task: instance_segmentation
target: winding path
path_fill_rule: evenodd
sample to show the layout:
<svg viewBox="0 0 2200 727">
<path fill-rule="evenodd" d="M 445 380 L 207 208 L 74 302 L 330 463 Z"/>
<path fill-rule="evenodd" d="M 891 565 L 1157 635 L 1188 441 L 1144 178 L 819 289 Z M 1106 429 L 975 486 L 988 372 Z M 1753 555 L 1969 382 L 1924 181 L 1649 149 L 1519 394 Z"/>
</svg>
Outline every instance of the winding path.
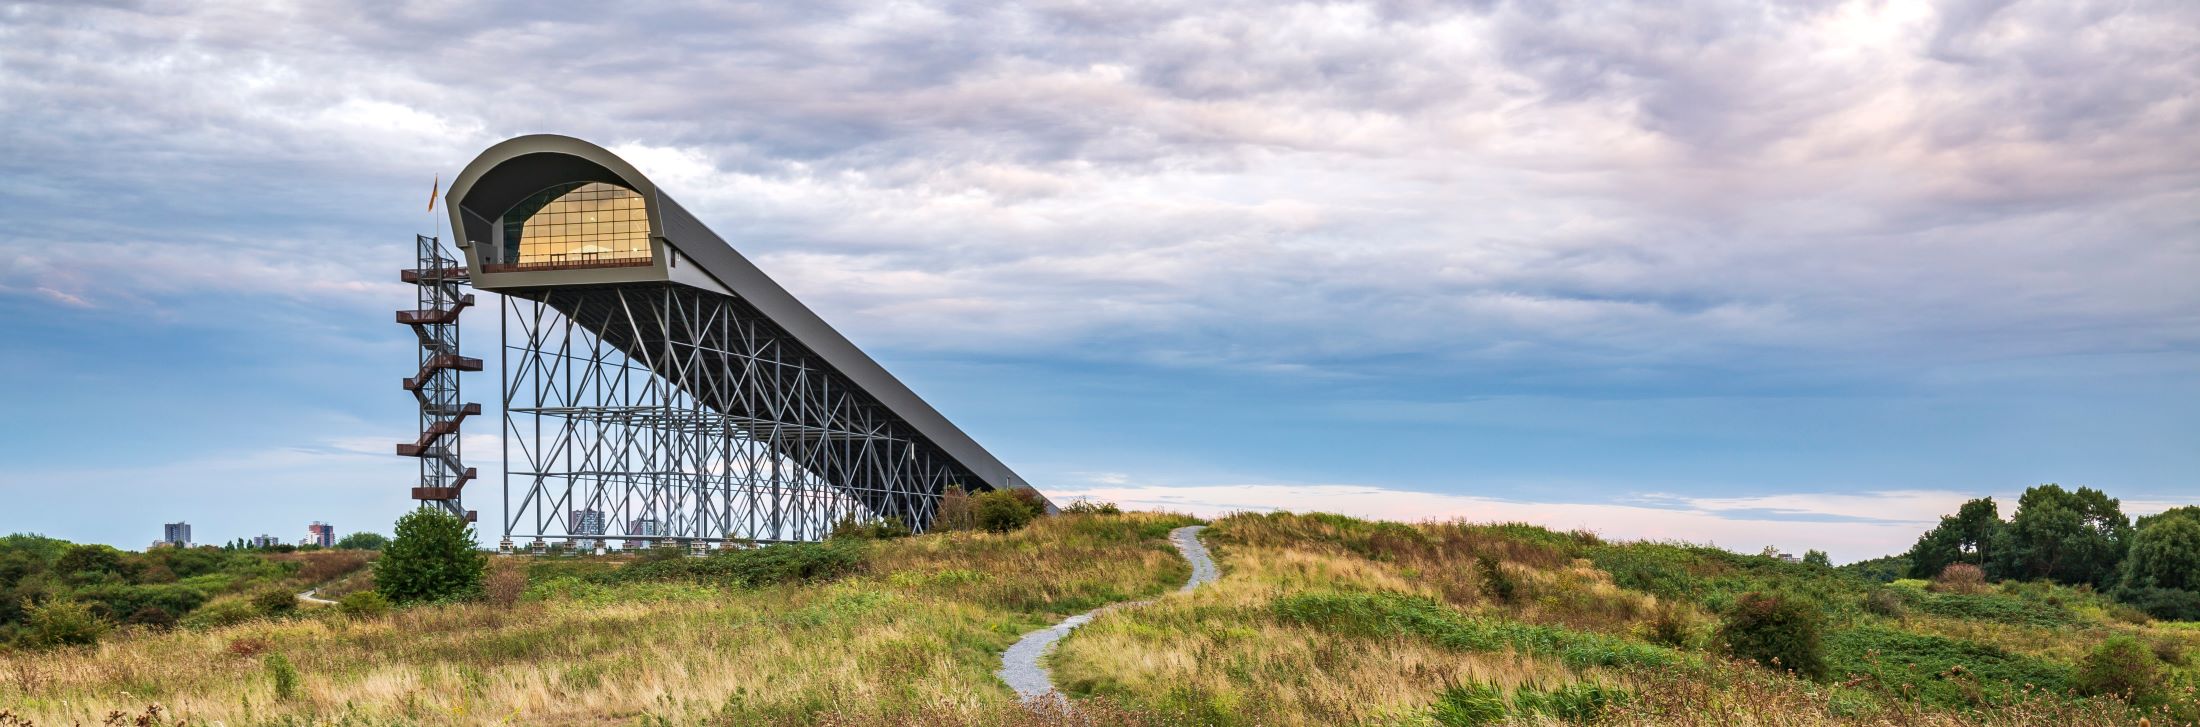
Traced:
<svg viewBox="0 0 2200 727">
<path fill-rule="evenodd" d="M 1001 669 L 996 672 L 997 677 L 1008 684 L 1026 704 L 1036 700 L 1053 701 L 1066 707 L 1067 701 L 1052 684 L 1049 670 L 1040 664 L 1042 657 L 1060 640 L 1104 611 L 1143 604 L 1151 601 L 1112 604 L 1068 618 L 1054 626 L 1027 634 L 1003 653 Z M 1187 526 L 1170 531 L 1169 538 L 1192 567 L 1192 574 L 1179 593 L 1188 592 L 1219 577 L 1219 570 L 1197 535 L 1206 526 Z"/>
</svg>

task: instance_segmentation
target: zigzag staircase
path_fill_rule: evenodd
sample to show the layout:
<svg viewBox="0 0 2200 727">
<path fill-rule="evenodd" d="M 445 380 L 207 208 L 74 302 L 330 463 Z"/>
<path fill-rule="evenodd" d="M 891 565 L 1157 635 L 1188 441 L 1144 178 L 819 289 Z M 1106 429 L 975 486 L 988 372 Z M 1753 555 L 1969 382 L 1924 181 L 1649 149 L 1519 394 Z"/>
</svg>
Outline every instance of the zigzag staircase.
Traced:
<svg viewBox="0 0 2200 727">
<path fill-rule="evenodd" d="M 395 312 L 396 322 L 411 327 L 420 344 L 419 367 L 415 376 L 403 379 L 403 388 L 414 395 L 420 408 L 420 435 L 414 442 L 396 444 L 396 454 L 421 459 L 420 484 L 412 489 L 412 497 L 426 505 L 435 505 L 470 522 L 476 520 L 476 512 L 462 508 L 461 495 L 465 484 L 477 478 L 477 469 L 464 466 L 460 457 L 460 429 L 465 419 L 482 413 L 478 403 L 460 403 L 458 373 L 483 371 L 482 360 L 459 355 L 458 319 L 463 310 L 475 304 L 474 295 L 460 293 L 461 286 L 471 282 L 467 269 L 458 261 L 446 255 L 435 237 L 416 236 L 419 264 L 414 268 L 401 271 L 401 281 L 417 285 L 417 308 Z"/>
</svg>

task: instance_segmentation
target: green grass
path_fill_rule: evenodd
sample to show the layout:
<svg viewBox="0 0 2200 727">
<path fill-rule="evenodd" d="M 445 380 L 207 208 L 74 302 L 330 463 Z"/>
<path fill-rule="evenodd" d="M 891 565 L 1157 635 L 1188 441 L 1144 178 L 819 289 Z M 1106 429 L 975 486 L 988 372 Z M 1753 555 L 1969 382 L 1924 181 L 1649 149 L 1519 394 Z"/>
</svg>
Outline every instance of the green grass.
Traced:
<svg viewBox="0 0 2200 727">
<path fill-rule="evenodd" d="M 1674 650 L 1616 637 L 1511 621 L 1471 618 L 1427 598 L 1389 593 L 1312 592 L 1287 595 L 1272 604 L 1275 615 L 1286 622 L 1363 636 L 1411 635 L 1453 650 L 1476 652 L 1511 650 L 1525 654 L 1555 656 L 1571 667 L 1670 667 L 1689 661 Z"/>
<path fill-rule="evenodd" d="M 2067 691 L 2074 670 L 2068 665 L 2016 654 L 1992 645 L 1931 636 L 1874 626 L 1837 631 L 1827 638 L 1828 656 L 1836 679 L 1868 674 L 1922 703 L 1943 707 L 1973 707 L 1984 699 L 2005 700 L 2029 687 L 2056 693 Z"/>
</svg>

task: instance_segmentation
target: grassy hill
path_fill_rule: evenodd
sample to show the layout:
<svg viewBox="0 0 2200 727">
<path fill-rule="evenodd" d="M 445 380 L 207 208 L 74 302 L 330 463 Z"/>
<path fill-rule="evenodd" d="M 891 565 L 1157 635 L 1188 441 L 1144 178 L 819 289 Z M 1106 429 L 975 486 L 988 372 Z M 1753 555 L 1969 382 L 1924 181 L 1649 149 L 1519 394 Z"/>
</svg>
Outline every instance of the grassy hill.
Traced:
<svg viewBox="0 0 2200 727">
<path fill-rule="evenodd" d="M 1611 542 L 1523 525 L 1395 524 L 1323 515 L 1240 515 L 1216 520 L 1205 534 L 1225 577 L 1191 594 L 1106 613 L 1070 637 L 1050 659 L 1057 679 L 1079 702 L 1078 718 L 1032 716 L 992 676 L 1002 650 L 1021 634 L 1101 604 L 1158 596 L 1181 584 L 1189 571 L 1163 537 L 1189 517 L 1134 513 L 1053 517 L 1006 535 L 968 532 L 751 550 L 704 559 L 645 560 L 628 557 L 498 558 L 510 588 L 487 599 L 358 616 L 332 606 L 234 623 L 123 627 L 94 646 L 0 650 L 0 725 L 98 723 L 117 710 L 133 720 L 158 703 L 163 724 L 332 724 L 747 725 L 982 724 L 1447 725 L 1488 723 L 2061 725 L 2174 724 L 2194 719 L 2200 627 L 2155 622 L 2083 590 L 2024 583 L 1972 593 L 1937 592 L 1918 582 L 1877 583 L 1853 572 L 1682 545 Z M 1801 679 L 1727 658 L 1719 627 L 1748 593 L 1781 592 L 1822 614 L 1826 677 Z M 2140 705 L 2074 695 L 2096 646 L 2122 636 L 2138 640 L 2157 675 Z M 357 572 L 330 576 L 360 588 Z"/>
</svg>

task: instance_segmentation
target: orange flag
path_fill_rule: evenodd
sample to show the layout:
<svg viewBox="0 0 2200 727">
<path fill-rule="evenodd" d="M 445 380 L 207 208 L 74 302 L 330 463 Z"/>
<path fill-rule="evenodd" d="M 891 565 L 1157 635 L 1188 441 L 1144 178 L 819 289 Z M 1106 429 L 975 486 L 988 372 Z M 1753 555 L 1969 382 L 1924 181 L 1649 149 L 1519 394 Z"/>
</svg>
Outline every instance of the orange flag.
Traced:
<svg viewBox="0 0 2200 727">
<path fill-rule="evenodd" d="M 434 184 L 431 189 L 431 194 L 427 209 L 431 212 L 435 209 L 436 198 L 438 195 L 440 187 L 440 176 L 438 172 L 435 178 Z"/>
</svg>

